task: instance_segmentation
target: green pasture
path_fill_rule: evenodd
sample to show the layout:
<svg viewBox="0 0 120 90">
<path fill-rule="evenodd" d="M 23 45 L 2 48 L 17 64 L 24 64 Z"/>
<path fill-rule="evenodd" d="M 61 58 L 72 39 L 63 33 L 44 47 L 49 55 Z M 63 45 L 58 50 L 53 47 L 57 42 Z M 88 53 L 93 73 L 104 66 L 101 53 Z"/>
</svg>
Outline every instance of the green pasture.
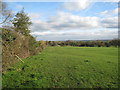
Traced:
<svg viewBox="0 0 120 90">
<path fill-rule="evenodd" d="M 34 56 L 29 57 L 25 59 L 23 59 L 24 63 L 20 61 L 12 66 L 13 67 L 8 68 L 6 72 L 4 72 L 2 76 L 3 80 L 2 85 L 3 83 L 3 88 L 117 88 L 118 84 L 117 79 L 118 81 L 118 48 L 110 47 L 47 47 L 43 52 L 38 54 Z"/>
</svg>

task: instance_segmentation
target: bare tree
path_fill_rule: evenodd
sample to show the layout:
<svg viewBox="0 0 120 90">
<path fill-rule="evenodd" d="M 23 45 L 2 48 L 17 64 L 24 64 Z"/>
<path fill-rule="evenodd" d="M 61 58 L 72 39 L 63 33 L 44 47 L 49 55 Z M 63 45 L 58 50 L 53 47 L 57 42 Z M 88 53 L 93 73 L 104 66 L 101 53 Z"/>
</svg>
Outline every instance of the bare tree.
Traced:
<svg viewBox="0 0 120 90">
<path fill-rule="evenodd" d="M 1 5 L 0 10 L 0 24 L 8 23 L 9 21 L 12 17 L 12 11 L 8 9 L 7 4 L 7 3 L 0 1 L 0 7 Z"/>
</svg>

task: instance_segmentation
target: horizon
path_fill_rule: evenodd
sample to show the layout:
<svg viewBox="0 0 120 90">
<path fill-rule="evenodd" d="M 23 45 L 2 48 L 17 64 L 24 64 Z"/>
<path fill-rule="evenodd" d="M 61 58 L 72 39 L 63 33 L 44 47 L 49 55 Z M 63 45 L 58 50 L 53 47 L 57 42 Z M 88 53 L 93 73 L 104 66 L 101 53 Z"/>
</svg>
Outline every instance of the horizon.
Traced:
<svg viewBox="0 0 120 90">
<path fill-rule="evenodd" d="M 46 41 L 106 41 L 118 39 L 119 38 L 116 38 L 112 39 L 97 39 L 91 40 L 93 39 L 85 40 L 43 40 Z M 38 41 L 40 41 L 39 39 Z"/>
</svg>

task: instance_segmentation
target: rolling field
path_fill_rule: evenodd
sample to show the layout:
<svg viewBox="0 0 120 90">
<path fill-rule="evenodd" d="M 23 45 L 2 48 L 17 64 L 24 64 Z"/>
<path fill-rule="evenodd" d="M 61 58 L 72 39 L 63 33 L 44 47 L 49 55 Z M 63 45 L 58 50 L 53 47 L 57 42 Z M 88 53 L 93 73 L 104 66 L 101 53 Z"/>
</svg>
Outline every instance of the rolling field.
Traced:
<svg viewBox="0 0 120 90">
<path fill-rule="evenodd" d="M 118 84 L 117 79 L 118 81 L 118 50 L 117 48 L 109 47 L 47 47 L 43 52 L 37 55 L 29 57 L 25 59 L 24 58 L 24 63 L 20 62 L 17 63 L 7 70 L 2 76 L 3 80 L 2 85 L 3 83 L 3 88 L 29 88 L 117 88 Z"/>
</svg>

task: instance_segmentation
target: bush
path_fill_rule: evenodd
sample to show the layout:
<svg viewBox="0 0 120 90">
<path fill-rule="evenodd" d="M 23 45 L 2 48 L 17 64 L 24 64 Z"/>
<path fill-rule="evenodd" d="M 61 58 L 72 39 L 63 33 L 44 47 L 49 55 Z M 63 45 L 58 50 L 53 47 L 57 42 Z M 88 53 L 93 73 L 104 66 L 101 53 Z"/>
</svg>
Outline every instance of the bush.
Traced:
<svg viewBox="0 0 120 90">
<path fill-rule="evenodd" d="M 2 48 L 3 46 L 2 50 L 3 58 L 2 56 L 3 60 L 2 59 L 3 63 L 2 61 L 3 67 L 3 71 L 13 64 L 17 62 L 18 61 L 19 61 L 17 57 L 16 56 L 16 55 L 21 58 L 25 58 L 29 56 L 34 55 L 40 52 L 44 49 L 46 44 L 45 43 L 44 41 L 38 41 L 40 42 L 36 41 L 36 40 L 33 36 L 29 35 L 27 36 L 19 33 L 15 31 L 12 31 L 7 29 L 3 29 L 2 40 L 3 38 L 2 43 L 3 44 Z"/>
<path fill-rule="evenodd" d="M 13 32 L 7 29 L 3 28 L 2 29 L 2 37 L 3 41 L 7 41 L 10 42 L 15 40 L 16 39 L 16 35 L 14 34 L 13 33 Z"/>
</svg>

